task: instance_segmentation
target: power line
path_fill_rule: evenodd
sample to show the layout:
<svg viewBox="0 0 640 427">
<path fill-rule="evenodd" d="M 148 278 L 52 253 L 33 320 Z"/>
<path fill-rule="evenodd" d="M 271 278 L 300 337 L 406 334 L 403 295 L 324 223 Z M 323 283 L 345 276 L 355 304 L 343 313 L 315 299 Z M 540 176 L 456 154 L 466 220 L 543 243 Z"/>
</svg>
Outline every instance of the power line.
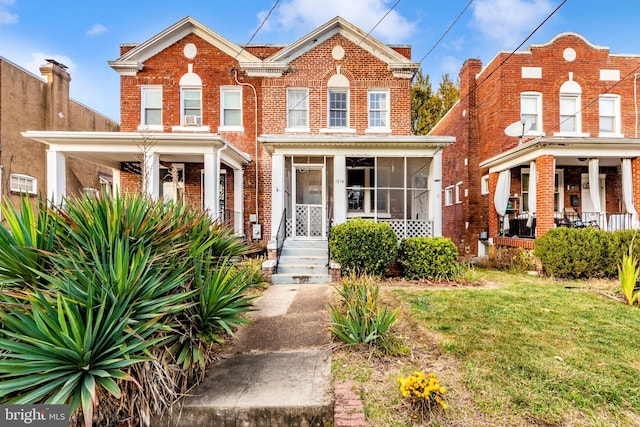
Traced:
<svg viewBox="0 0 640 427">
<path fill-rule="evenodd" d="M 269 11 L 260 24 L 256 29 L 251 37 L 247 43 L 241 47 L 241 49 L 236 55 L 233 60 L 234 61 L 237 59 L 240 54 L 244 51 L 246 46 L 250 44 L 257 34 L 265 24 L 268 19 L 277 6 L 279 4 L 280 0 L 276 0 L 275 2 Z"/>
<path fill-rule="evenodd" d="M 397 0 L 395 4 L 388 10 L 372 28 L 357 44 L 358 47 L 375 29 L 395 8 L 400 2 L 400 0 Z"/>
<path fill-rule="evenodd" d="M 438 40 L 421 59 L 419 62 L 421 64 L 431 53 L 439 44 L 449 32 L 456 24 L 473 2 L 475 0 L 470 0 L 464 8 L 448 28 Z"/>
</svg>

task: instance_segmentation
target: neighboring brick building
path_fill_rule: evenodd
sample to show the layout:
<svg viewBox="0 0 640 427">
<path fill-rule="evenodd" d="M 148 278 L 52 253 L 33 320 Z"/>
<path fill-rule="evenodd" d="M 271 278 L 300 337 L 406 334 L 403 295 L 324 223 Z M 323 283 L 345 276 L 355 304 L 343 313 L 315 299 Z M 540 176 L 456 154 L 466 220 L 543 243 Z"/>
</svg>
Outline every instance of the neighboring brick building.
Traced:
<svg viewBox="0 0 640 427">
<path fill-rule="evenodd" d="M 118 124 L 83 105 L 69 98 L 69 87 L 71 78 L 64 65 L 50 60 L 40 68 L 43 79 L 0 57 L 0 198 L 9 198 L 15 204 L 19 202 L 20 194 L 26 193 L 31 195 L 35 207 L 38 193 L 46 194 L 47 170 L 46 165 L 47 147 L 21 135 L 25 130 L 68 131 L 118 131 Z M 66 194 L 73 195 L 84 191 L 97 190 L 111 183 L 111 170 L 71 157 L 66 172 Z"/>
<path fill-rule="evenodd" d="M 399 235 L 441 235 L 441 149 L 454 141 L 452 137 L 410 136 L 410 84 L 419 64 L 411 62 L 409 46 L 392 47 L 381 43 L 339 17 L 287 46 L 238 46 L 188 16 L 141 44 L 121 46 L 121 57 L 109 63 L 121 76 L 121 133 L 28 133 L 31 137 L 51 145 L 60 156 L 51 159 L 50 167 L 63 167 L 65 155 L 81 153 L 113 168 L 114 179 L 122 192 L 144 189 L 155 198 L 178 198 L 208 210 L 213 216 L 232 221 L 237 232 L 264 243 L 274 240 L 285 211 L 287 231 L 292 238 L 324 239 L 329 225 L 359 216 L 390 222 Z"/>
<path fill-rule="evenodd" d="M 578 34 L 562 33 L 546 44 L 530 46 L 527 50 L 513 53 L 501 52 L 483 69 L 478 59 L 467 60 L 460 71 L 460 100 L 436 126 L 429 135 L 454 135 L 457 141 L 443 151 L 443 234 L 452 238 L 462 253 L 469 255 L 484 254 L 486 237 L 494 243 L 532 248 L 534 238 L 557 226 L 596 226 L 609 230 L 637 226 L 636 202 L 640 199 L 640 140 L 638 136 L 638 99 L 636 95 L 640 76 L 640 55 L 611 54 L 608 48 L 593 45 Z"/>
</svg>

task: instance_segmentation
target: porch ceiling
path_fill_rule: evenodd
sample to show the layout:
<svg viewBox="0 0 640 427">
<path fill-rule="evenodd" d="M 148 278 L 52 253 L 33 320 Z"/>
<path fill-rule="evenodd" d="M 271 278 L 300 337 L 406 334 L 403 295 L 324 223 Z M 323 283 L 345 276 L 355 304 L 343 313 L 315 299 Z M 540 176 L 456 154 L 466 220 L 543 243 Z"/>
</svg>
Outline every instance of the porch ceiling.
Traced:
<svg viewBox="0 0 640 427">
<path fill-rule="evenodd" d="M 599 158 L 601 166 L 618 166 L 622 158 L 634 158 L 640 156 L 640 139 L 622 138 L 559 137 L 548 138 L 541 137 L 524 143 L 480 163 L 480 167 L 488 167 L 490 172 L 498 172 L 518 166 L 527 164 L 540 156 L 547 155 L 553 155 L 556 159 L 556 166 L 586 166 L 588 158 Z"/>
<path fill-rule="evenodd" d="M 79 158 L 110 167 L 119 168 L 120 162 L 131 162 L 140 161 L 145 151 L 156 153 L 160 156 L 160 161 L 186 163 L 191 162 L 195 163 L 203 161 L 203 155 L 220 151 L 220 157 L 221 161 L 235 168 L 241 168 L 250 162 L 251 158 L 249 154 L 242 152 L 218 134 L 209 134 L 154 133 L 148 134 L 133 132 L 70 132 L 28 131 L 21 134 L 25 137 L 32 139 L 48 146 L 48 150 L 61 152 L 72 157 Z"/>
</svg>

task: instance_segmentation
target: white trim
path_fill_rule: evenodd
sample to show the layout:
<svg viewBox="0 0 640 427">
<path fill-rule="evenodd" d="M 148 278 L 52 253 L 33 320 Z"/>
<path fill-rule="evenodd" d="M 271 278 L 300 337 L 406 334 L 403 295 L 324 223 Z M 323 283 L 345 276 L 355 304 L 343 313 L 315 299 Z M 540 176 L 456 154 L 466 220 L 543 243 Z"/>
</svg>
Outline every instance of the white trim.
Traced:
<svg viewBox="0 0 640 427">
<path fill-rule="evenodd" d="M 366 132 L 375 132 L 377 131 L 390 132 L 390 92 L 388 88 L 370 88 L 367 92 L 367 128 Z M 384 126 L 371 126 L 371 115 L 372 111 L 371 102 L 371 94 L 384 94 L 384 108 L 373 110 L 373 112 L 384 112 Z"/>
<path fill-rule="evenodd" d="M 141 85 L 140 88 L 140 108 L 141 106 L 140 115 L 140 124 L 138 127 L 139 130 L 163 130 L 163 91 L 161 85 Z M 146 101 L 147 101 L 146 93 L 154 92 L 158 91 L 160 95 L 160 103 L 159 107 L 160 111 L 160 124 L 150 124 L 146 123 L 146 117 L 145 113 L 147 109 Z"/>
<path fill-rule="evenodd" d="M 286 114 L 287 126 L 284 132 L 290 131 L 294 131 L 309 132 L 309 88 L 305 87 L 287 87 L 286 92 L 286 99 L 287 107 Z M 292 111 L 296 111 L 305 112 L 305 126 L 292 126 L 291 121 L 290 114 Z M 303 93 L 303 98 L 294 106 L 290 105 L 290 94 L 295 93 Z M 304 108 L 293 108 L 295 107 L 299 107 L 304 101 Z"/>
<path fill-rule="evenodd" d="M 243 92 L 241 86 L 220 86 L 220 122 L 219 131 L 244 131 L 243 122 Z M 240 124 L 226 124 L 224 114 L 226 110 L 235 111 L 239 109 L 235 108 L 225 108 L 225 98 L 226 94 L 230 94 L 232 93 L 238 93 L 240 96 L 239 102 L 240 120 Z"/>
<path fill-rule="evenodd" d="M 543 128 L 542 99 L 542 93 L 535 91 L 524 91 L 520 93 L 520 113 L 521 119 L 527 119 L 523 115 L 529 116 L 533 114 L 527 111 L 523 111 L 523 99 L 534 99 L 536 103 L 536 109 L 535 113 L 536 119 L 536 128 L 534 129 L 533 127 L 524 134 L 527 135 L 542 135 L 544 127 Z"/>
<path fill-rule="evenodd" d="M 10 192 L 25 193 L 32 195 L 37 195 L 37 178 L 29 175 L 12 173 L 10 176 Z M 25 184 L 31 184 L 31 189 L 24 190 L 18 187 L 14 187 L 14 179 L 18 180 L 19 184 L 21 182 Z"/>
<path fill-rule="evenodd" d="M 444 188 L 444 205 L 447 206 L 452 206 L 453 204 L 453 192 L 455 185 L 451 185 Z"/>
<path fill-rule="evenodd" d="M 599 137 L 612 137 L 623 138 L 624 136 L 621 132 L 621 118 L 620 99 L 620 95 L 614 94 L 603 94 L 599 96 L 599 104 L 598 108 L 599 114 L 599 121 L 602 116 L 600 112 L 601 110 L 601 101 L 606 100 L 613 101 L 613 106 L 614 110 L 613 121 L 614 121 L 613 125 L 614 129 L 613 132 L 601 131 L 599 128 Z"/>
</svg>

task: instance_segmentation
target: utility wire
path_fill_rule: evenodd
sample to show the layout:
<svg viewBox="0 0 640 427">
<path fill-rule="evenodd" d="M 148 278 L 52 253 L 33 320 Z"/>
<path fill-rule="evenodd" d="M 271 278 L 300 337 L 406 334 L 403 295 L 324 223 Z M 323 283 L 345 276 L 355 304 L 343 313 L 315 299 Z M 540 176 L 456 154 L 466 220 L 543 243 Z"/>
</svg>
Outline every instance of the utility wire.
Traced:
<svg viewBox="0 0 640 427">
<path fill-rule="evenodd" d="M 419 63 L 421 64 L 431 53 L 439 44 L 449 32 L 457 23 L 462 16 L 470 6 L 473 2 L 475 0 L 470 0 L 464 8 L 443 34 L 438 40 L 420 60 Z"/>
<path fill-rule="evenodd" d="M 247 43 L 241 47 L 241 49 L 236 55 L 233 60 L 234 61 L 237 59 L 240 54 L 244 51 L 246 46 L 250 44 L 257 34 L 265 24 L 268 19 L 277 6 L 279 4 L 280 0 L 276 0 L 275 2 L 269 11 L 260 24 L 256 29 L 251 37 Z"/>
<path fill-rule="evenodd" d="M 357 44 L 358 47 L 365 39 L 369 37 L 369 36 L 375 29 L 395 8 L 400 2 L 402 0 L 397 0 L 395 4 L 388 10 L 372 28 Z"/>
</svg>

